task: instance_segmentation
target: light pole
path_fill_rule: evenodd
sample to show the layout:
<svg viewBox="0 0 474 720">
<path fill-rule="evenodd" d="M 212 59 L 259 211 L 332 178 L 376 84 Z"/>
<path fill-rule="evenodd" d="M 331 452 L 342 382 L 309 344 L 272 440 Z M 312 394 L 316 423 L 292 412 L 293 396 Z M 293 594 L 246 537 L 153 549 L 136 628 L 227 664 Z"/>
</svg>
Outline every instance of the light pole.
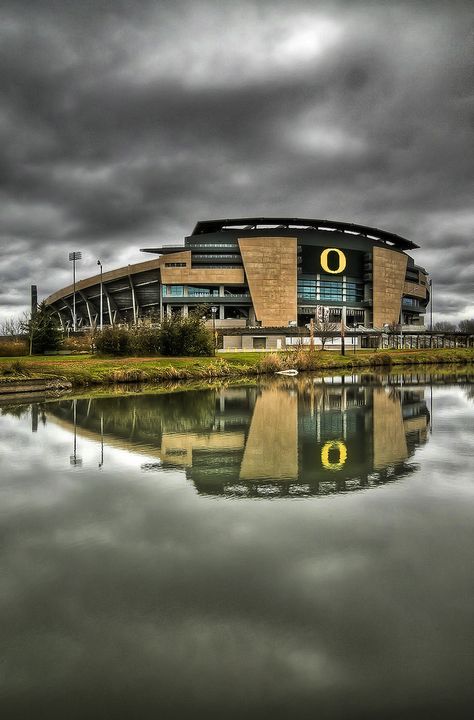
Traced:
<svg viewBox="0 0 474 720">
<path fill-rule="evenodd" d="M 216 350 L 216 344 L 217 346 L 216 339 L 215 320 L 215 316 L 218 309 L 218 307 L 217 306 L 213 306 L 211 307 L 212 317 L 213 336 L 213 340 L 214 354 L 215 356 Z"/>
<path fill-rule="evenodd" d="M 432 333 L 433 329 L 433 282 L 431 277 L 429 281 L 430 289 L 430 330 Z"/>
<path fill-rule="evenodd" d="M 73 331 L 76 332 L 76 261 L 82 259 L 82 253 L 79 251 L 75 252 L 69 252 L 69 261 L 72 261 L 73 265 Z"/>
<path fill-rule="evenodd" d="M 345 307 L 341 307 L 341 353 L 344 357 L 345 353 Z"/>
<path fill-rule="evenodd" d="M 103 269 L 102 264 L 100 260 L 97 260 L 97 264 L 100 268 L 100 331 L 104 330 L 103 329 Z"/>
<path fill-rule="evenodd" d="M 74 466 L 82 466 L 82 458 L 77 456 L 77 399 L 73 399 L 73 453 L 70 457 L 70 464 Z"/>
</svg>

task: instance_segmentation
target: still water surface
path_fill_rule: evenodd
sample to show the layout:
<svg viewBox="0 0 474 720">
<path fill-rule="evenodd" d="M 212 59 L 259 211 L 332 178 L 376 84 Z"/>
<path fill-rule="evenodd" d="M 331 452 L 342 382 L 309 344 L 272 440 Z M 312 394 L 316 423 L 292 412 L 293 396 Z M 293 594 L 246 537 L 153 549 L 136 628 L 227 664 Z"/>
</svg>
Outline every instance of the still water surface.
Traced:
<svg viewBox="0 0 474 720">
<path fill-rule="evenodd" d="M 0 407 L 0 533 L 1 541 L 0 710 L 4 718 L 193 718 L 197 717 L 320 718 L 470 718 L 473 700 L 473 619 L 474 378 L 465 375 L 449 380 L 407 375 L 375 378 L 293 378 L 214 390 L 72 398 Z"/>
</svg>

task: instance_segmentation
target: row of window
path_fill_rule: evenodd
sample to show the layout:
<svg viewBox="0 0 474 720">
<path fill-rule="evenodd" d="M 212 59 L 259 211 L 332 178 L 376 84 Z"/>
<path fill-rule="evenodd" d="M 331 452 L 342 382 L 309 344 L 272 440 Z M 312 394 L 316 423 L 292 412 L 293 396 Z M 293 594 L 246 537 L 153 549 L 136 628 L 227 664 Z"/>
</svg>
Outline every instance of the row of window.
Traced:
<svg viewBox="0 0 474 720">
<path fill-rule="evenodd" d="M 359 302 L 363 301 L 363 286 L 356 283 L 348 282 L 345 286 L 345 290 L 342 282 L 306 281 L 300 281 L 298 284 L 298 297 L 307 300 L 312 300 Z M 187 286 L 187 296 L 204 297 L 219 296 L 219 287 L 199 287 Z M 162 285 L 162 296 L 168 296 L 181 297 L 185 295 L 184 288 L 186 287 L 182 285 Z M 248 295 L 248 290 L 239 288 L 239 295 L 243 294 Z"/>
<path fill-rule="evenodd" d="M 414 308 L 418 308 L 422 307 L 418 299 L 417 299 L 410 297 L 404 297 L 403 300 L 403 305 L 409 306 Z"/>
<path fill-rule="evenodd" d="M 326 307 L 324 308 L 320 308 L 321 313 L 317 320 L 321 322 L 340 323 L 342 316 L 342 307 Z M 352 308 L 348 307 L 346 310 L 346 325 L 351 326 L 364 323 L 364 310 L 359 308 Z M 299 313 L 302 315 L 309 315 L 313 316 L 314 312 L 314 308 L 300 308 Z"/>
<path fill-rule="evenodd" d="M 191 243 L 187 246 L 191 249 L 208 248 L 219 248 L 223 249 L 226 248 L 238 250 L 239 248 L 238 244 L 232 243 L 231 244 L 227 243 L 202 243 L 200 242 L 195 244 Z"/>
<path fill-rule="evenodd" d="M 193 255 L 193 261 L 208 260 L 220 259 L 239 260 L 242 258 L 239 254 L 225 253 L 227 254 L 216 254 L 218 253 L 208 254 L 197 253 Z"/>
<path fill-rule="evenodd" d="M 212 288 L 206 287 L 197 287 L 187 286 L 187 296 L 194 297 L 212 297 L 219 296 L 219 288 L 217 287 Z M 180 285 L 162 285 L 162 296 L 184 297 L 184 286 Z"/>
<path fill-rule="evenodd" d="M 309 300 L 323 300 L 358 302 L 362 302 L 364 297 L 364 291 L 363 284 L 350 280 L 344 284 L 342 280 L 332 280 L 324 278 L 320 280 L 298 280 L 298 297 Z"/>
</svg>

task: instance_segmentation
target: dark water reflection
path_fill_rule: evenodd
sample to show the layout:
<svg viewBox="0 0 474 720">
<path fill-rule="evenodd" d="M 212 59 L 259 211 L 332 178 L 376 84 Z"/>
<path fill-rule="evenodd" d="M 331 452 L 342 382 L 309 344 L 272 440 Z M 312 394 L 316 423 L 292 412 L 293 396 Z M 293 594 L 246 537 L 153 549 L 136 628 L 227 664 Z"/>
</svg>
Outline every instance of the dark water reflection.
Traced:
<svg viewBox="0 0 474 720">
<path fill-rule="evenodd" d="M 77 435 L 113 439 L 117 446 L 146 453 L 156 457 L 156 461 L 142 464 L 144 470 L 183 469 L 200 493 L 248 497 L 303 496 L 345 491 L 378 485 L 412 471 L 417 467 L 407 462 L 418 445 L 426 442 L 429 417 L 424 388 L 395 380 L 385 385 L 378 381 L 343 378 L 280 380 L 251 387 L 236 387 L 206 392 L 192 391 L 160 396 L 140 395 L 134 397 L 64 400 L 47 406 L 48 418 L 62 427 L 74 428 L 77 445 Z"/>
<path fill-rule="evenodd" d="M 473 395 L 469 376 L 460 384 L 445 384 L 438 378 L 392 377 L 384 378 L 291 379 L 241 387 L 169 394 L 70 399 L 0 409 L 2 608 L 0 704 L 4 717 L 86 718 L 199 717 L 286 717 L 354 718 L 469 717 L 472 700 L 472 595 L 474 590 L 472 505 Z"/>
</svg>

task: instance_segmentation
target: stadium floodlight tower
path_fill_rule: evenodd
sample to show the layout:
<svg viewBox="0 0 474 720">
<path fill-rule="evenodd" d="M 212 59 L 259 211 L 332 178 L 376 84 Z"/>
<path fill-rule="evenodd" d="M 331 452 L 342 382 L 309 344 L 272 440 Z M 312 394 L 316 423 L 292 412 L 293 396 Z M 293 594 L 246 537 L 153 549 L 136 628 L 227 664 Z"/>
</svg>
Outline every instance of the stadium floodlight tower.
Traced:
<svg viewBox="0 0 474 720">
<path fill-rule="evenodd" d="M 69 261 L 72 261 L 73 265 L 73 331 L 76 332 L 76 261 L 82 259 L 82 253 L 79 251 L 69 252 Z"/>
<path fill-rule="evenodd" d="M 100 259 L 98 259 L 97 264 L 100 268 L 100 331 L 104 330 L 103 329 L 103 267 Z"/>
</svg>

